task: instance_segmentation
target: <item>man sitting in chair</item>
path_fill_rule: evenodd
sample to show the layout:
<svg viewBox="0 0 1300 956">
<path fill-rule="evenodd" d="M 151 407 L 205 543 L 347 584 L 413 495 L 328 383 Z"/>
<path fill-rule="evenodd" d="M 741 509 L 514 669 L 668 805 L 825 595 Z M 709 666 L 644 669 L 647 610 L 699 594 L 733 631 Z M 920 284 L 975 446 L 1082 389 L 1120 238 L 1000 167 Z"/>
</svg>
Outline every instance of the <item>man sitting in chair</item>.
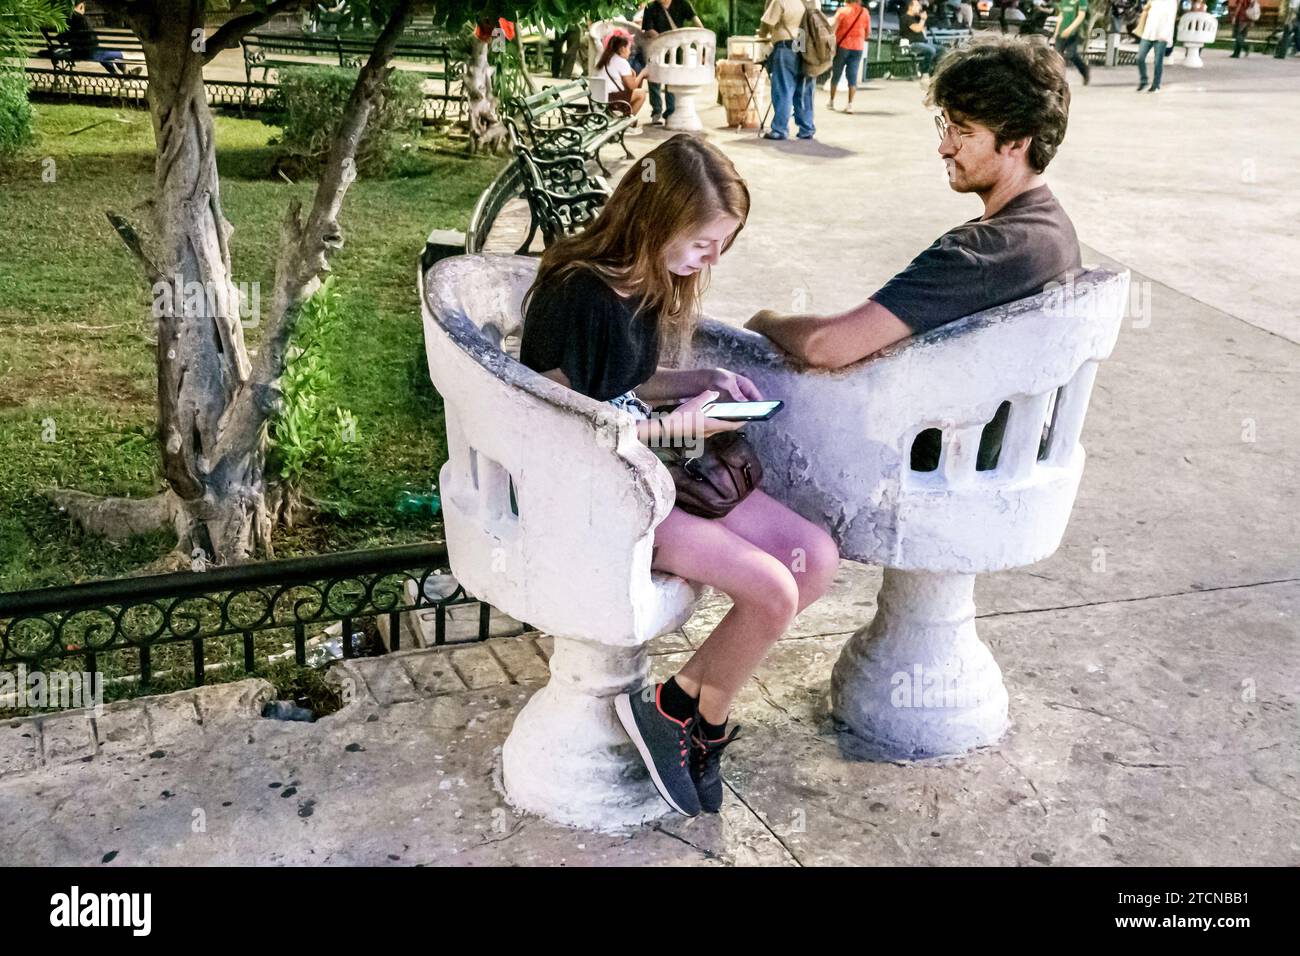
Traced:
<svg viewBox="0 0 1300 956">
<path fill-rule="evenodd" d="M 996 36 L 949 52 L 938 67 L 926 101 L 943 112 L 935 120 L 952 190 L 976 193 L 984 204 L 983 215 L 950 229 L 861 305 L 835 315 L 782 315 L 763 309 L 745 324 L 794 356 L 816 367 L 839 368 L 852 364 L 908 336 L 925 332 L 979 311 L 1038 294 L 1081 267 L 1080 248 L 1074 227 L 1042 176 L 1066 133 L 1070 95 L 1062 56 L 1049 47 Z M 996 460 L 1007 412 L 1005 405 L 991 423 L 980 449 L 981 461 Z M 937 434 L 932 443 L 917 442 L 912 466 L 926 471 L 938 462 Z"/>
<path fill-rule="evenodd" d="M 1042 175 L 1063 139 L 1068 121 L 1069 93 L 1062 57 L 1050 48 L 996 36 L 949 52 L 938 67 L 926 101 L 943 112 L 935 118 L 940 141 L 938 151 L 947 165 L 950 187 L 957 192 L 977 194 L 985 206 L 983 215 L 950 229 L 861 305 L 835 315 L 781 315 L 766 309 L 753 316 L 745 326 L 768 337 L 783 349 L 815 367 L 843 368 L 907 336 L 924 332 L 978 311 L 1036 294 L 1082 265 L 1076 230 Z"/>
</svg>

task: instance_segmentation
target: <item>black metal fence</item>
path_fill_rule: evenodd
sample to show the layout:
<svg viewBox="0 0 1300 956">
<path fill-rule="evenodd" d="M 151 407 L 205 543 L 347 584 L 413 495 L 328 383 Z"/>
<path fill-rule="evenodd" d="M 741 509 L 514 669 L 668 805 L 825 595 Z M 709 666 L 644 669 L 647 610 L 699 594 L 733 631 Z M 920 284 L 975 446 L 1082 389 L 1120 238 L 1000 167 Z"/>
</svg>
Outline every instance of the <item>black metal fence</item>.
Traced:
<svg viewBox="0 0 1300 956">
<path fill-rule="evenodd" d="M 476 603 L 459 585 L 442 577 L 449 565 L 445 545 L 421 544 L 105 581 L 0 594 L 0 668 L 24 665 L 30 670 L 45 670 L 48 664 L 79 658 L 86 673 L 95 673 L 104 654 L 125 652 L 137 654 L 141 688 L 150 686 L 154 649 L 188 642 L 191 646 L 194 685 L 204 684 L 205 641 L 242 638 L 245 673 L 256 668 L 255 635 L 272 630 L 293 631 L 294 656 L 299 665 L 306 665 L 307 627 L 341 622 L 343 657 L 356 657 L 350 642 L 355 621 L 388 615 L 389 650 L 401 649 L 401 613 L 425 609 L 435 609 L 435 644 L 446 644 L 446 613 L 449 606 Z M 476 641 L 487 638 L 491 607 L 481 604 Z"/>
<path fill-rule="evenodd" d="M 97 69 L 74 70 L 46 68 L 28 66 L 26 72 L 31 84 L 31 92 L 35 95 L 54 97 L 62 96 L 70 100 L 94 100 L 111 99 L 121 103 L 146 104 L 148 80 L 145 76 L 116 76 Z M 262 107 L 277 86 L 271 83 L 205 79 L 204 86 L 209 106 L 256 110 Z"/>
<path fill-rule="evenodd" d="M 63 99 L 70 102 L 96 102 L 106 100 L 143 107 L 147 104 L 148 77 L 144 76 L 115 76 L 97 68 L 77 69 L 57 69 L 28 66 L 26 72 L 31 84 L 31 95 L 49 99 Z M 278 84 L 258 81 L 204 79 L 204 86 L 207 101 L 210 107 L 257 113 L 266 108 Z M 462 94 L 425 93 L 421 118 L 426 122 L 442 121 L 463 116 L 466 108 Z"/>
</svg>

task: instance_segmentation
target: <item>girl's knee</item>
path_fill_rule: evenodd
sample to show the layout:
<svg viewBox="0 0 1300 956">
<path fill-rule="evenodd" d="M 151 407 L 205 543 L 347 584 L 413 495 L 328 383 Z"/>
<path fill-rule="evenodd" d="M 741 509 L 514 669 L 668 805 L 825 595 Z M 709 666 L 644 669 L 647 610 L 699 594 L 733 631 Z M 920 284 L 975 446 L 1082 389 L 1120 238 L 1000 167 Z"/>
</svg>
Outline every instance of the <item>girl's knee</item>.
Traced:
<svg viewBox="0 0 1300 956">
<path fill-rule="evenodd" d="M 744 590 L 731 596 L 736 605 L 761 615 L 763 619 L 779 625 L 782 631 L 792 621 L 798 610 L 800 599 L 799 588 L 794 576 L 788 568 L 773 560 L 751 579 Z"/>
<path fill-rule="evenodd" d="M 837 571 L 840 559 L 837 545 L 832 537 L 819 527 L 809 524 L 799 546 L 793 550 L 790 568 L 801 589 L 816 595 L 824 593 Z"/>
</svg>

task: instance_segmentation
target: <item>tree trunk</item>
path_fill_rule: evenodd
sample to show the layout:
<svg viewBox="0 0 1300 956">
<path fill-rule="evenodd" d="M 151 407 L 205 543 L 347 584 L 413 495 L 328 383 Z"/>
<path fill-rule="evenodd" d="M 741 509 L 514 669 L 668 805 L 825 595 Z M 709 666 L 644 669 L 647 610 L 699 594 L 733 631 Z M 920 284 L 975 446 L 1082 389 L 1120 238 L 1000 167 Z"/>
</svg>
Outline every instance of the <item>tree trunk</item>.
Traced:
<svg viewBox="0 0 1300 956">
<path fill-rule="evenodd" d="M 177 555 L 196 567 L 243 562 L 259 554 L 270 555 L 272 522 L 292 513 L 294 499 L 275 487 L 268 503 L 265 427 L 282 403 L 278 385 L 296 318 L 343 242 L 337 219 L 348 187 L 355 177 L 355 153 L 383 85 L 394 48 L 408 17 L 413 0 L 398 0 L 351 93 L 305 221 L 299 202 L 291 204 L 284 221 L 269 312 L 254 365 L 243 342 L 239 296 L 231 279 L 228 240 L 232 230 L 221 209 L 213 120 L 205 99 L 202 71 L 206 61 L 292 0 L 278 0 L 262 10 L 231 21 L 202 43 L 205 0 L 123 8 L 143 46 L 149 74 L 148 99 L 157 143 L 149 241 L 143 244 L 124 219 L 110 214 L 115 228 L 142 261 L 152 282 L 157 323 L 158 424 L 166 491 L 152 499 L 101 498 L 56 488 L 48 496 L 87 530 L 119 537 L 170 526 L 178 536 Z"/>
<path fill-rule="evenodd" d="M 232 282 L 228 240 L 232 230 L 221 209 L 214 126 L 203 88 L 204 53 L 192 49 L 193 30 L 203 28 L 203 2 L 194 2 L 187 18 L 173 7 L 155 18 L 142 37 L 150 81 L 148 99 L 156 137 L 152 243 L 159 275 L 154 287 L 154 312 L 157 317 L 158 421 L 164 476 L 180 507 L 189 513 L 189 538 L 177 544 L 188 555 L 202 548 L 204 560 L 225 563 L 242 561 L 269 545 L 270 521 L 265 502 L 265 436 L 261 436 L 234 459 L 216 454 L 224 416 L 238 391 L 249 381 L 250 365 L 243 339 L 238 294 Z"/>
<path fill-rule="evenodd" d="M 481 41 L 477 35 L 471 35 L 471 54 L 466 65 L 464 85 L 468 100 L 468 120 L 471 155 L 481 152 L 495 153 L 504 149 L 508 140 L 506 128 L 499 117 L 498 106 L 492 90 L 492 78 L 494 71 L 488 58 L 489 44 Z"/>
</svg>

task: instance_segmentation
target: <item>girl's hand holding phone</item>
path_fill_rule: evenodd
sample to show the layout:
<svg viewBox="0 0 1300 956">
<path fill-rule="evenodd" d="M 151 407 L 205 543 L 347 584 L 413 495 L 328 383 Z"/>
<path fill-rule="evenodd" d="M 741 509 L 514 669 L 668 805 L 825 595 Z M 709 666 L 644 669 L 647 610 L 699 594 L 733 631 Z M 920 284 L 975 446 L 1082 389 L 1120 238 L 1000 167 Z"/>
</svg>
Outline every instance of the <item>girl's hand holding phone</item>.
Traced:
<svg viewBox="0 0 1300 956">
<path fill-rule="evenodd" d="M 702 392 L 682 404 L 665 418 L 669 421 L 674 434 L 680 434 L 705 438 L 718 433 L 736 430 L 744 426 L 744 421 L 724 421 L 707 417 L 700 412 L 703 406 L 718 399 L 719 391 L 710 389 Z"/>
<path fill-rule="evenodd" d="M 763 397 L 758 389 L 751 380 L 744 376 L 723 368 L 715 368 L 710 374 L 706 387 L 718 391 L 724 400 L 743 401 L 761 401 Z"/>
</svg>

